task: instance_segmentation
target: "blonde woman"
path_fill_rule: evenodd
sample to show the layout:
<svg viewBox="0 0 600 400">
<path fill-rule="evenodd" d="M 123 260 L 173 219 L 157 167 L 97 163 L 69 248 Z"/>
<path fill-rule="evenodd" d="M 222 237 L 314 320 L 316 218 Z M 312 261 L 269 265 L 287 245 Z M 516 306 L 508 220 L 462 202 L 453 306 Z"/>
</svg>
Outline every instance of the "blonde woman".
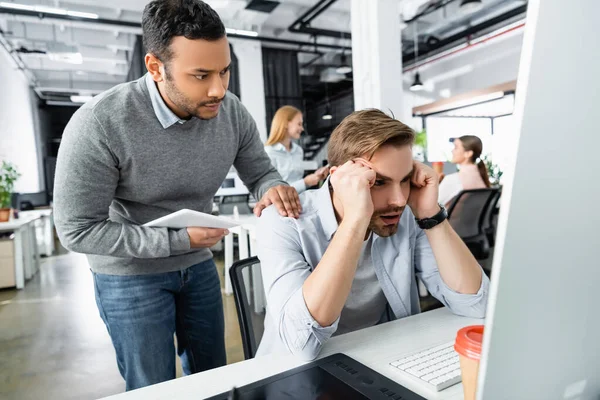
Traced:
<svg viewBox="0 0 600 400">
<path fill-rule="evenodd" d="M 328 168 L 324 167 L 318 170 L 314 173 L 304 177 L 304 170 L 302 165 L 303 159 L 303 149 L 292 141 L 298 140 L 304 130 L 302 112 L 298 109 L 292 106 L 283 106 L 275 112 L 271 127 L 270 135 L 265 145 L 265 149 L 271 160 L 273 165 L 284 179 L 300 193 L 304 192 L 308 188 L 315 186 L 328 175 Z"/>
</svg>

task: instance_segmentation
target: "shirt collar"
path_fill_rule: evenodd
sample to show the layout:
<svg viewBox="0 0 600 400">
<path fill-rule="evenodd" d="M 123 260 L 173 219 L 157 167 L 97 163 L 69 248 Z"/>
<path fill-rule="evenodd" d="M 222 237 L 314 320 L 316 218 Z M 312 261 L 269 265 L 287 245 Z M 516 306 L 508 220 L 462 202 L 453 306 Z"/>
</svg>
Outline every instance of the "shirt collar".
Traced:
<svg viewBox="0 0 600 400">
<path fill-rule="evenodd" d="M 280 142 L 273 145 L 273 149 L 279 151 L 286 152 L 287 154 L 287 148 Z M 294 153 L 295 152 L 300 148 L 296 143 L 292 142 L 291 145 L 291 149 L 290 153 Z"/>
<path fill-rule="evenodd" d="M 330 240 L 339 227 L 335 214 L 331 193 L 329 189 L 329 178 L 327 178 L 321 188 L 317 190 L 317 213 L 321 222 L 325 234 L 328 240 Z"/>
<path fill-rule="evenodd" d="M 175 114 L 171 111 L 162 98 L 154 80 L 152 78 L 148 72 L 145 77 L 147 87 L 150 95 L 150 99 L 156 116 L 164 129 L 166 129 L 177 123 L 182 124 L 186 122 L 186 120 L 181 119 Z"/>
</svg>

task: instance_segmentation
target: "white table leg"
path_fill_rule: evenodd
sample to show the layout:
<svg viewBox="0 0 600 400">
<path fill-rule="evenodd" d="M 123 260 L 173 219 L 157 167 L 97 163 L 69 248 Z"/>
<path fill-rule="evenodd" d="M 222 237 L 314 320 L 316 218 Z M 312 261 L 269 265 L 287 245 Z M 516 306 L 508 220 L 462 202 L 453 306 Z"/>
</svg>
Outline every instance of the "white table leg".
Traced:
<svg viewBox="0 0 600 400">
<path fill-rule="evenodd" d="M 22 233 L 22 240 L 24 260 L 24 274 L 25 280 L 30 280 L 33 274 L 34 254 L 32 246 L 32 242 L 30 224 L 25 224 L 20 230 Z"/>
<path fill-rule="evenodd" d="M 46 252 L 46 256 L 52 256 L 54 252 L 54 231 L 53 216 L 51 215 L 45 218 L 45 237 L 47 248 Z"/>
<path fill-rule="evenodd" d="M 224 241 L 224 253 L 225 262 L 224 260 L 225 288 L 225 294 L 230 295 L 233 293 L 231 281 L 229 273 L 231 267 L 233 263 L 233 234 L 230 229 L 230 234 L 225 236 Z"/>
<path fill-rule="evenodd" d="M 16 289 L 23 289 L 25 281 L 24 263 L 23 240 L 23 229 L 19 229 L 14 232 L 15 235 L 13 244 L 14 246 L 14 261 L 15 271 Z"/>
<path fill-rule="evenodd" d="M 30 243 L 32 255 L 32 261 L 31 276 L 35 275 L 39 271 L 40 261 L 40 253 L 37 240 L 37 232 L 36 221 L 32 221 L 28 226 L 29 226 L 30 239 Z"/>
</svg>

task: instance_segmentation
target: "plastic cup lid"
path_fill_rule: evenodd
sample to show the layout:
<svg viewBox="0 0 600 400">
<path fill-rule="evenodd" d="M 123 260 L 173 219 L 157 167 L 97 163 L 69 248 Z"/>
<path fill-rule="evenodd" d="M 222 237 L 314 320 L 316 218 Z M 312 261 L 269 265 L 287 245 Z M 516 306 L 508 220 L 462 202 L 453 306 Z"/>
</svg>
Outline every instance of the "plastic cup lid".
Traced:
<svg viewBox="0 0 600 400">
<path fill-rule="evenodd" d="M 454 347 L 457 353 L 464 356 L 475 360 L 479 360 L 481 356 L 482 342 L 483 341 L 484 325 L 474 325 L 465 327 L 459 330 L 457 333 L 456 339 Z"/>
</svg>

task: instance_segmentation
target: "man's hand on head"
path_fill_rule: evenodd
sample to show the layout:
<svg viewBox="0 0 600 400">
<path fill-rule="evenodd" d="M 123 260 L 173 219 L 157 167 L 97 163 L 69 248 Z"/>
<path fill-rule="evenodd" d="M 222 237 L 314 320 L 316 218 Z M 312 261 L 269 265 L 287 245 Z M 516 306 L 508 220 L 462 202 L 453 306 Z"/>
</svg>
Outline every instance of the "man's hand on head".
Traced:
<svg viewBox="0 0 600 400">
<path fill-rule="evenodd" d="M 254 212 L 255 216 L 260 217 L 265 208 L 273 204 L 275 205 L 280 215 L 287 217 L 298 218 L 301 212 L 301 206 L 297 190 L 290 186 L 284 185 L 280 185 L 271 188 L 265 193 L 260 201 L 255 205 Z"/>
<path fill-rule="evenodd" d="M 430 218 L 439 212 L 438 196 L 439 190 L 439 178 L 437 173 L 430 167 L 418 161 L 414 161 L 414 170 L 411 182 L 411 191 L 408 200 L 408 204 L 416 218 Z"/>
<path fill-rule="evenodd" d="M 357 159 L 349 161 L 338 167 L 332 167 L 330 182 L 336 196 L 341 203 L 343 215 L 343 220 L 350 218 L 354 218 L 361 220 L 369 221 L 373 213 L 374 207 L 370 190 L 375 182 L 376 174 L 369 162 L 362 159 Z"/>
</svg>

